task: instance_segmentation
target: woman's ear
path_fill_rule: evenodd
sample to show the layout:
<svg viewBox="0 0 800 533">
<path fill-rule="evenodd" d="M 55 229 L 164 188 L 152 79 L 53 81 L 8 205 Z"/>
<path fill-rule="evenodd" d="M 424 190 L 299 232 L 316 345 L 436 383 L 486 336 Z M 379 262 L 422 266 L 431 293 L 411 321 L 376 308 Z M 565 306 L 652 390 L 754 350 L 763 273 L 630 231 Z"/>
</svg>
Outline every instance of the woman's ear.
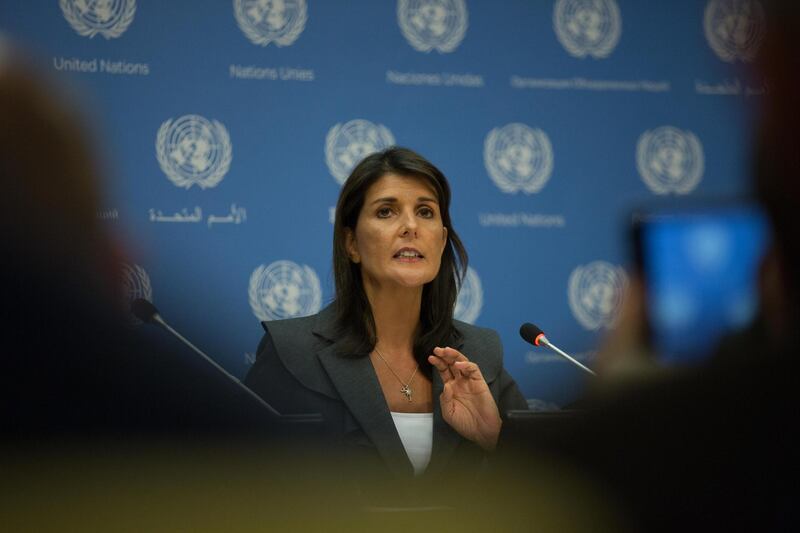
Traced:
<svg viewBox="0 0 800 533">
<path fill-rule="evenodd" d="M 360 263 L 360 257 L 354 232 L 351 228 L 345 228 L 345 245 L 348 256 L 352 262 L 356 263 L 356 264 Z"/>
</svg>

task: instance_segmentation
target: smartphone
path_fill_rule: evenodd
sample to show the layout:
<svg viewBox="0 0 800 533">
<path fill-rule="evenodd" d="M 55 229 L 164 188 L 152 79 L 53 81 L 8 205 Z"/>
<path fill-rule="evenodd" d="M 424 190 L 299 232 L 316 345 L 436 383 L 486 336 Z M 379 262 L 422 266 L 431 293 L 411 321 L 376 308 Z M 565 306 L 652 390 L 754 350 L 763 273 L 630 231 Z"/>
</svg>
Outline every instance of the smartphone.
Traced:
<svg viewBox="0 0 800 533">
<path fill-rule="evenodd" d="M 712 355 L 717 345 L 724 336 L 749 325 L 755 317 L 759 308 L 758 285 L 758 271 L 768 244 L 769 234 L 767 216 L 753 203 L 742 200 L 649 210 L 635 213 L 633 221 L 634 246 L 637 266 L 644 282 L 648 339 L 660 362 L 669 365 L 684 365 L 702 362 Z"/>
</svg>

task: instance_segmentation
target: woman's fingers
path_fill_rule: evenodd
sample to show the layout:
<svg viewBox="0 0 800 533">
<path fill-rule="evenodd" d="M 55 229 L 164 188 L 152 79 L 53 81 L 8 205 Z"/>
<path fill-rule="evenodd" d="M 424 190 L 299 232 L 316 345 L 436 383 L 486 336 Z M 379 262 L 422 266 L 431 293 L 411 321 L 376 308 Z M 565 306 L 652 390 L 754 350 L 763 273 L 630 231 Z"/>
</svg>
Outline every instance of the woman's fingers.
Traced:
<svg viewBox="0 0 800 533">
<path fill-rule="evenodd" d="M 469 361 L 469 359 L 456 349 L 448 347 L 436 347 L 433 351 L 434 355 L 440 358 L 447 363 L 451 365 L 457 361 Z"/>
<path fill-rule="evenodd" d="M 443 391 L 441 395 L 440 400 L 442 403 L 443 412 L 447 409 L 449 411 L 450 402 L 452 402 L 454 394 L 451 381 L 444 384 Z"/>
<path fill-rule="evenodd" d="M 439 356 L 431 355 L 428 360 L 439 372 L 442 378 L 445 383 L 456 378 L 462 378 L 479 381 L 484 379 L 477 364 L 476 363 L 464 360 L 455 361 L 451 364 L 445 359 Z"/>
<path fill-rule="evenodd" d="M 451 370 L 451 366 L 442 359 L 431 354 L 428 358 L 428 362 L 432 364 L 439 372 L 444 384 L 455 378 Z"/>
<path fill-rule="evenodd" d="M 428 357 L 428 361 L 438 370 L 445 384 L 452 379 L 463 378 L 474 380 L 483 380 L 483 377 L 477 364 L 469 361 L 467 357 L 459 351 L 449 347 L 437 347 L 433 349 L 434 354 Z"/>
<path fill-rule="evenodd" d="M 464 361 L 458 361 L 453 364 L 454 374 L 458 373 L 459 375 L 469 379 L 481 381 L 483 377 L 477 364 L 472 362 Z"/>
<path fill-rule="evenodd" d="M 434 355 L 430 355 L 428 358 L 428 361 L 441 372 L 446 370 L 450 367 L 445 361 Z"/>
</svg>

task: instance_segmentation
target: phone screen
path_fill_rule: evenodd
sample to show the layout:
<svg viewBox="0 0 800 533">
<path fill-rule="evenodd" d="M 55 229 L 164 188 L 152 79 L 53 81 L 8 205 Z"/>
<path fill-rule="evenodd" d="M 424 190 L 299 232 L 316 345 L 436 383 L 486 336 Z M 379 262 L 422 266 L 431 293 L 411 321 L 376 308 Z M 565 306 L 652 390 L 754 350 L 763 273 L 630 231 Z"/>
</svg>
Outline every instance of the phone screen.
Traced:
<svg viewBox="0 0 800 533">
<path fill-rule="evenodd" d="M 689 364 L 699 362 L 710 356 L 723 336 L 748 325 L 756 315 L 759 304 L 757 286 L 758 269 L 767 245 L 768 225 L 765 215 L 756 207 L 749 205 L 732 205 L 701 208 L 689 211 L 653 213 L 637 217 L 637 253 L 644 276 L 651 343 L 661 361 L 667 364 Z"/>
</svg>

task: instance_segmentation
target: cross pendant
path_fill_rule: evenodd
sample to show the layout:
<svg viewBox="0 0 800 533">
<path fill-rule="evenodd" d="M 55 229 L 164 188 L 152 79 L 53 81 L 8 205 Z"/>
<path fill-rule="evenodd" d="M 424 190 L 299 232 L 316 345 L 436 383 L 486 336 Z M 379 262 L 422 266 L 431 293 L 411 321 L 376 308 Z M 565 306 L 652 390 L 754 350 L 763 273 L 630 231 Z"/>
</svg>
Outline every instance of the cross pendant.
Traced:
<svg viewBox="0 0 800 533">
<path fill-rule="evenodd" d="M 409 385 L 405 385 L 401 388 L 400 392 L 404 394 L 409 402 L 413 401 L 412 400 L 412 396 L 413 392 Z"/>
</svg>

